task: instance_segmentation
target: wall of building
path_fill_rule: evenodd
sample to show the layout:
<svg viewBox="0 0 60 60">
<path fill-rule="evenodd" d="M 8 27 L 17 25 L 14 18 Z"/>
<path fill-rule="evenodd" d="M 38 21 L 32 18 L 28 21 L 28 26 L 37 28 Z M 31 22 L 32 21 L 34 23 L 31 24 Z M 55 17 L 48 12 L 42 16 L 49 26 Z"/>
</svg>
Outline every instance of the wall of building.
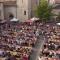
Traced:
<svg viewBox="0 0 60 60">
<path fill-rule="evenodd" d="M 40 0 L 17 0 L 17 18 L 18 18 L 22 21 L 28 20 L 29 19 L 35 15 L 34 12 L 35 9 L 38 4 L 38 1 Z M 24 10 L 26 13 L 26 15 L 24 15 Z"/>
<path fill-rule="evenodd" d="M 24 21 L 30 19 L 30 18 L 35 16 L 34 12 L 35 14 L 35 10 L 37 6 L 38 5 L 40 0 L 0 0 L 0 12 L 1 10 L 0 15 L 1 15 L 0 18 L 3 19 L 5 18 L 3 17 L 8 18 L 9 14 L 11 13 L 21 21 Z M 54 2 L 58 0 L 49 0 L 47 0 L 51 3 L 56 3 Z M 55 13 L 56 12 L 57 14 L 60 10 L 58 9 L 56 10 L 55 8 L 53 11 Z M 58 1 L 58 2 L 59 2 L 60 1 Z"/>
<path fill-rule="evenodd" d="M 0 18 L 4 20 L 4 18 L 8 20 L 9 14 L 13 13 L 12 14 L 16 17 L 16 13 L 17 15 L 16 10 L 16 0 L 0 0 L 0 9 L 1 13 L 0 16 L 1 14 Z"/>
<path fill-rule="evenodd" d="M 16 12 L 17 14 L 16 7 L 17 6 L 4 6 L 4 15 L 5 19 L 9 20 L 7 19 L 9 19 L 9 15 L 12 14 L 13 14 L 15 18 L 16 16 Z"/>
<path fill-rule="evenodd" d="M 28 0 L 17 0 L 17 18 L 19 18 L 21 22 L 22 21 L 29 19 L 28 18 L 28 12 L 29 14 L 28 9 Z"/>
<path fill-rule="evenodd" d="M 0 4 L 0 19 L 2 19 L 3 21 L 4 17 L 4 9 L 2 1 Z"/>
<path fill-rule="evenodd" d="M 4 8 L 3 11 L 4 9 L 4 17 L 7 19 L 10 13 L 11 13 L 21 21 L 24 21 L 29 19 L 34 16 L 34 10 L 36 7 L 38 0 L 3 0 Z M 17 7 L 12 5 L 16 4 L 13 2 L 17 1 L 16 2 Z M 0 0 L 1 2 L 2 0 Z M 10 4 L 10 2 L 11 2 L 11 3 Z M 12 6 L 9 6 L 10 5 Z"/>
</svg>

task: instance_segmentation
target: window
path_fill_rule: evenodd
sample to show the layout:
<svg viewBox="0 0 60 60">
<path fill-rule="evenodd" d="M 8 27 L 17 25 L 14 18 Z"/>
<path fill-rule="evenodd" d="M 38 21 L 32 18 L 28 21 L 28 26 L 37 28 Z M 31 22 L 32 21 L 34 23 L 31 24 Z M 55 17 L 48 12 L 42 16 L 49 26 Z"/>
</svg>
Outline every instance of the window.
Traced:
<svg viewBox="0 0 60 60">
<path fill-rule="evenodd" d="M 26 15 L 26 11 L 24 11 L 24 15 Z"/>
</svg>

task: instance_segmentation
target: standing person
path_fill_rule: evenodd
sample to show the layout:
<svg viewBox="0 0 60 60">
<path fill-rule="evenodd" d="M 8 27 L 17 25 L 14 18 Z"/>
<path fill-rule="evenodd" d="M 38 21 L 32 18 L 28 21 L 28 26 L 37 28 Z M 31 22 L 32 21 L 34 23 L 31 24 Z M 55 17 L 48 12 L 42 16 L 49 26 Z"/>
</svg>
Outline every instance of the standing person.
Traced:
<svg viewBox="0 0 60 60">
<path fill-rule="evenodd" d="M 28 55 L 24 52 L 22 60 L 28 60 Z"/>
</svg>

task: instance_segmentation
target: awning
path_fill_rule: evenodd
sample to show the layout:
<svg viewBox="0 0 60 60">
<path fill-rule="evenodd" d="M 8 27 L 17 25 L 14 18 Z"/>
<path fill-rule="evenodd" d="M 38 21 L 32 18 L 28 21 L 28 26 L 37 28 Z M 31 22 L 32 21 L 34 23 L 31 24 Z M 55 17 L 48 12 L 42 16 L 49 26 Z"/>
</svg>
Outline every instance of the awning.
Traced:
<svg viewBox="0 0 60 60">
<path fill-rule="evenodd" d="M 60 25 L 60 23 L 57 23 L 57 25 Z"/>
<path fill-rule="evenodd" d="M 35 21 L 40 19 L 38 18 L 34 17 L 29 20 Z"/>
<path fill-rule="evenodd" d="M 14 18 L 9 21 L 14 22 L 20 21 L 18 19 Z"/>
</svg>

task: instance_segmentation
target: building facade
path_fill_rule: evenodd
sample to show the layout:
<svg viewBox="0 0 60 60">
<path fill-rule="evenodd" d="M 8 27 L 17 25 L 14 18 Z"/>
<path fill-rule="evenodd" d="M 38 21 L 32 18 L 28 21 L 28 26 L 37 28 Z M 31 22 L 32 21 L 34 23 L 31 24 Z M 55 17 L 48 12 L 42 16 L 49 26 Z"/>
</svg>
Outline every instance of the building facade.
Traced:
<svg viewBox="0 0 60 60">
<path fill-rule="evenodd" d="M 8 20 L 9 18 L 9 14 L 12 14 L 16 17 L 21 21 L 25 21 L 25 20 L 29 19 L 34 16 L 34 10 L 36 7 L 38 3 L 38 0 L 0 0 L 0 19 L 4 20 L 2 19 L 4 19 Z"/>
<path fill-rule="evenodd" d="M 32 16 L 33 18 L 35 14 L 34 13 L 35 8 L 36 8 L 39 3 L 40 0 L 0 0 L 0 19 L 4 20 L 4 19 L 8 20 L 9 19 L 9 15 L 12 14 L 21 21 L 24 21 L 30 19 Z M 47 0 L 51 3 L 49 4 L 60 4 L 60 0 Z M 53 9 L 54 14 L 56 11 L 56 13 L 60 11 L 60 9 Z"/>
<path fill-rule="evenodd" d="M 20 21 L 24 21 L 29 19 L 34 16 L 34 9 L 35 9 L 37 5 L 39 0 L 18 0 L 16 1 L 17 5 L 17 18 L 21 19 L 20 20 Z"/>
<path fill-rule="evenodd" d="M 0 0 L 0 19 L 5 20 L 3 19 L 8 19 L 9 15 L 9 14 L 13 14 L 16 18 L 16 1 L 14 0 Z"/>
<path fill-rule="evenodd" d="M 0 2 L 0 19 L 4 19 L 4 11 L 3 4 L 4 3 Z"/>
</svg>

